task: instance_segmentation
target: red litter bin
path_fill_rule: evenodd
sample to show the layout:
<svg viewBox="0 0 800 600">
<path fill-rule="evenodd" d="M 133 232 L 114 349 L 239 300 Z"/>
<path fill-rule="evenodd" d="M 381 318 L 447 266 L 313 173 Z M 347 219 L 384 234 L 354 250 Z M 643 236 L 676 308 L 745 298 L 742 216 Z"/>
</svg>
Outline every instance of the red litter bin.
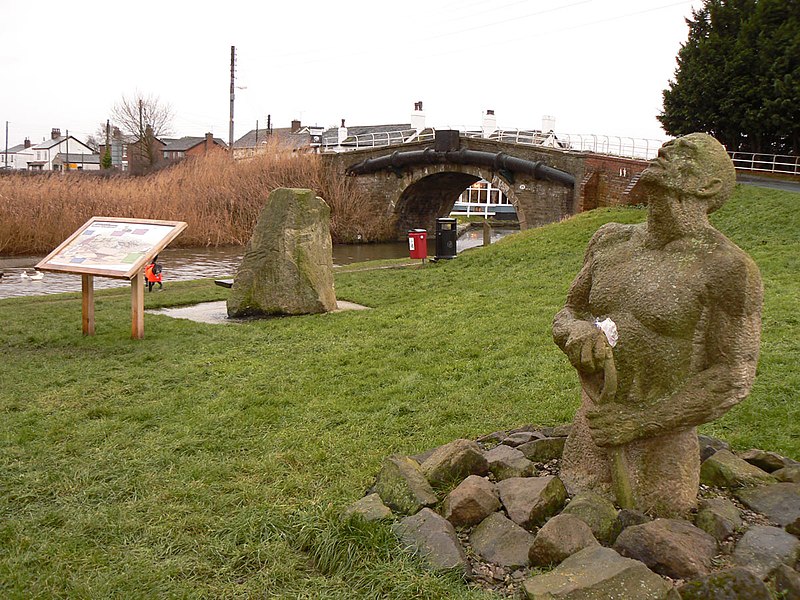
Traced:
<svg viewBox="0 0 800 600">
<path fill-rule="evenodd" d="M 424 260 L 427 256 L 427 231 L 424 229 L 413 229 L 408 232 L 408 241 L 410 258 L 415 259 L 420 259 Z"/>
</svg>

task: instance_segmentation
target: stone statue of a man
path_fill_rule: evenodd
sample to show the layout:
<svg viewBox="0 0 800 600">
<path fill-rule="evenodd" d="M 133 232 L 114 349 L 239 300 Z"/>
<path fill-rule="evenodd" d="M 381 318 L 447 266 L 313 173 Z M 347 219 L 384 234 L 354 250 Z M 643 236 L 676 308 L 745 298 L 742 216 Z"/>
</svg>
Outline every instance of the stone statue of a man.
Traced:
<svg viewBox="0 0 800 600">
<path fill-rule="evenodd" d="M 699 482 L 699 456 L 696 426 L 719 417 L 748 395 L 754 378 L 759 350 L 762 296 L 761 276 L 753 260 L 709 223 L 707 215 L 725 203 L 735 185 L 735 170 L 724 148 L 708 134 L 691 134 L 666 143 L 639 179 L 648 203 L 647 223 L 639 225 L 607 224 L 598 230 L 589 243 L 582 268 L 570 287 L 565 307 L 554 317 L 553 338 L 579 373 L 582 385 L 582 400 L 563 454 L 561 477 L 570 492 L 589 489 L 615 496 L 618 502 L 658 516 L 680 515 L 695 506 Z M 597 323 L 608 318 L 617 326 L 618 340 L 613 349 Z"/>
</svg>

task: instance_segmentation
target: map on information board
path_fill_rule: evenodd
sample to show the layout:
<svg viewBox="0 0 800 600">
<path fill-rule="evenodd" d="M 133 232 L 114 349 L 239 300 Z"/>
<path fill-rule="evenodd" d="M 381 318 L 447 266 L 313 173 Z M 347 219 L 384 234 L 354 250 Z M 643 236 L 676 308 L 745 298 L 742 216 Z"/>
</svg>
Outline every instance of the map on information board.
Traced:
<svg viewBox="0 0 800 600">
<path fill-rule="evenodd" d="M 146 262 L 151 259 L 186 227 L 186 223 L 178 222 L 93 217 L 83 226 L 36 266 L 40 269 L 104 275 L 110 277 L 129 278 L 143 268 Z"/>
</svg>

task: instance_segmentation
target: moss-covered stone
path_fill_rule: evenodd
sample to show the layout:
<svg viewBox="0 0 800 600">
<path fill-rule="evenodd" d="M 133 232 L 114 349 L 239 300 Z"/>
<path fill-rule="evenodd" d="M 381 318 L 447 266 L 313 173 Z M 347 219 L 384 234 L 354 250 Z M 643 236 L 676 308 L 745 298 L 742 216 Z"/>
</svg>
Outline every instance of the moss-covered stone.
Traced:
<svg viewBox="0 0 800 600">
<path fill-rule="evenodd" d="M 593 546 L 582 550 L 568 558 L 551 572 L 528 579 L 524 583 L 525 598 L 529 600 L 605 600 L 611 598 L 618 600 L 665 600 L 672 586 L 639 561 L 622 557 L 613 550 L 599 546 Z"/>
<path fill-rule="evenodd" d="M 391 519 L 393 515 L 390 509 L 382 503 L 380 496 L 376 493 L 372 493 L 360 499 L 349 506 L 343 512 L 343 517 L 348 518 L 354 516 L 358 516 L 367 521 L 375 521 Z"/>
<path fill-rule="evenodd" d="M 707 485 L 726 488 L 737 488 L 747 486 L 762 485 L 776 482 L 776 479 L 764 471 L 740 458 L 727 450 L 720 450 L 702 463 L 700 473 L 700 480 Z"/>
<path fill-rule="evenodd" d="M 563 505 L 567 495 L 563 484 L 556 476 L 539 477 L 512 478 L 501 481 L 497 484 L 501 500 L 509 516 L 512 520 L 526 529 L 530 529 L 543 523 L 546 519 L 555 514 Z"/>
<path fill-rule="evenodd" d="M 437 501 L 435 493 L 421 472 L 418 463 L 409 457 L 398 455 L 392 455 L 385 459 L 376 480 L 375 490 L 386 505 L 400 514 L 410 515 L 418 512 L 421 508 L 434 505 Z"/>
<path fill-rule="evenodd" d="M 743 568 L 732 568 L 688 581 L 678 589 L 681 600 L 771 600 L 771 595 L 765 584 L 754 574 Z"/>
<path fill-rule="evenodd" d="M 582 492 L 571 499 L 561 513 L 575 515 L 589 526 L 595 538 L 604 545 L 612 545 L 621 530 L 621 524 L 617 517 L 617 510 L 611 502 L 601 495 L 590 492 Z"/>
<path fill-rule="evenodd" d="M 482 451 L 476 442 L 464 439 L 458 439 L 436 449 L 420 466 L 421 471 L 433 487 L 440 488 L 450 484 L 458 483 L 470 475 L 486 475 L 489 471 L 487 461 Z"/>
<path fill-rule="evenodd" d="M 719 541 L 723 540 L 734 533 L 743 523 L 739 510 L 731 501 L 725 498 L 714 498 L 702 501 L 695 517 L 695 525 L 712 536 Z"/>
<path fill-rule="evenodd" d="M 228 317 L 239 317 L 282 314 L 288 315 L 320 313 L 337 309 L 332 272 L 332 246 L 330 232 L 330 210 L 326 203 L 311 190 L 280 188 L 271 193 L 261 213 L 245 252 L 243 260 L 236 274 L 227 302 Z"/>
</svg>

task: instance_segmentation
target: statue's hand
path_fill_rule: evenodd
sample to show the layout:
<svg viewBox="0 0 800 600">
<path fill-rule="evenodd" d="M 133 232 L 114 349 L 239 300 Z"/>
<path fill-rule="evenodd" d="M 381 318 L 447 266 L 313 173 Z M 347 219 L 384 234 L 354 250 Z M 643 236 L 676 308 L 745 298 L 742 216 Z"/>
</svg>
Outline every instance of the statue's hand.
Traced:
<svg viewBox="0 0 800 600">
<path fill-rule="evenodd" d="M 587 321 L 578 321 L 571 326 L 570 333 L 565 346 L 564 351 L 575 368 L 584 373 L 592 373 L 603 370 L 607 354 L 606 349 L 608 344 L 604 333 L 592 323 Z"/>
<path fill-rule="evenodd" d="M 621 446 L 641 437 L 643 427 L 642 418 L 638 411 L 625 404 L 611 402 L 600 405 L 596 405 L 586 413 L 590 434 L 595 444 L 600 447 Z"/>
</svg>

